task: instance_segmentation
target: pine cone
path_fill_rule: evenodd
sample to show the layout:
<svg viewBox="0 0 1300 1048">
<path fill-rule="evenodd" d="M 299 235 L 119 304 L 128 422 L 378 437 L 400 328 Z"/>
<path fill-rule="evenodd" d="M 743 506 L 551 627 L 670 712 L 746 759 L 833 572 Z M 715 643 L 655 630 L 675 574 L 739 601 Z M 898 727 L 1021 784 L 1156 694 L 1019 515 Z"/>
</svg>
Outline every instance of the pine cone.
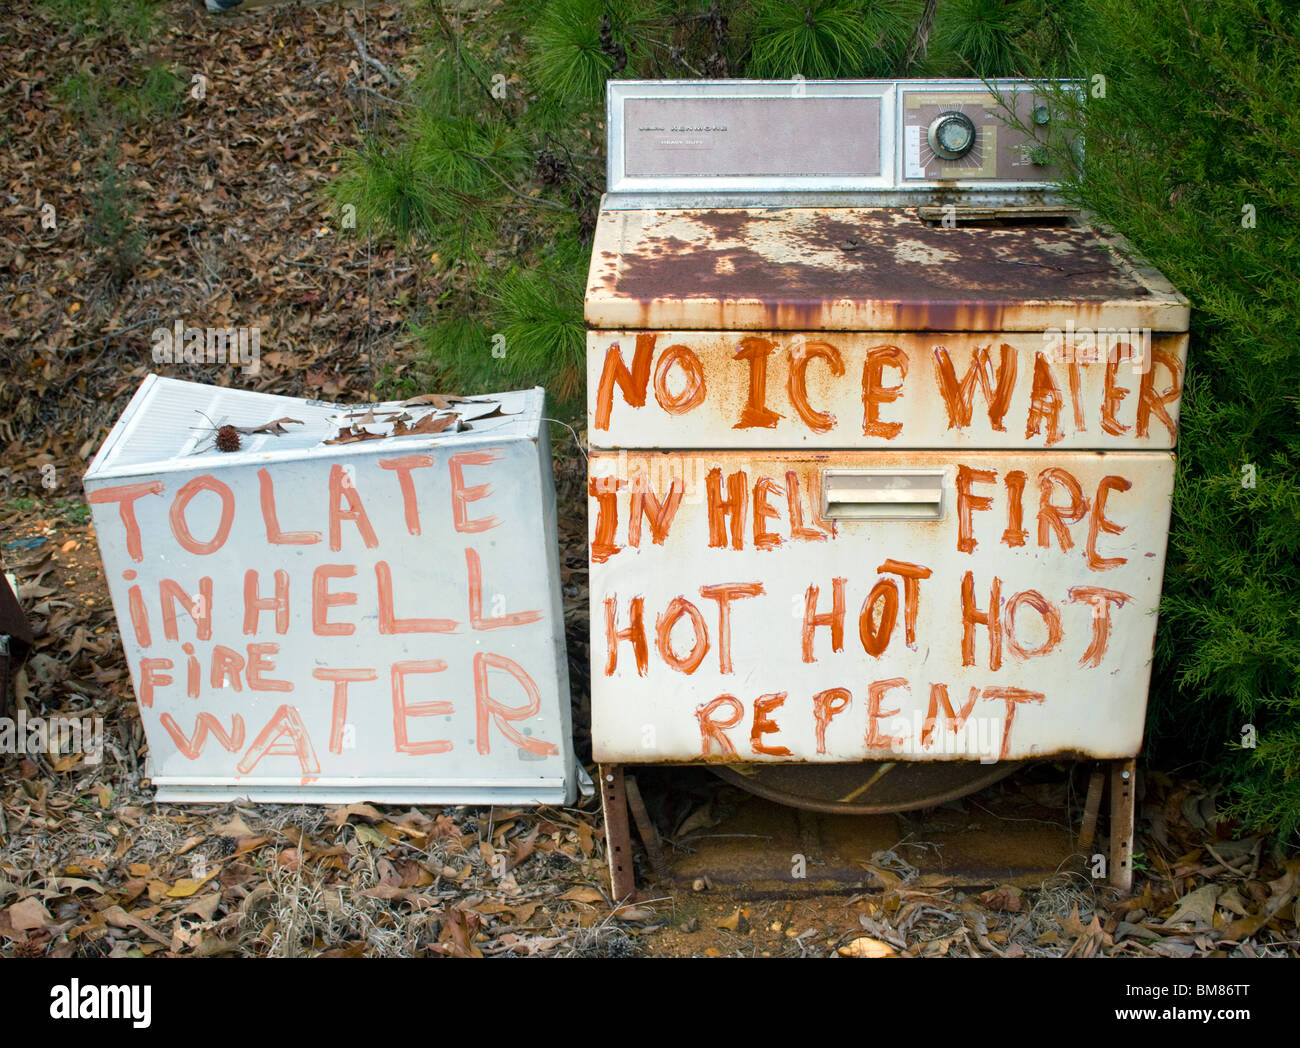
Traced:
<svg viewBox="0 0 1300 1048">
<path fill-rule="evenodd" d="M 217 450 L 228 453 L 238 451 L 241 446 L 241 435 L 234 426 L 227 425 L 219 428 L 216 434 L 215 443 Z"/>
<path fill-rule="evenodd" d="M 12 948 L 12 955 L 16 958 L 32 958 L 43 957 L 46 952 L 47 942 L 30 939 L 18 940 Z"/>
<path fill-rule="evenodd" d="M 548 185 L 557 185 L 563 182 L 568 172 L 568 165 L 551 150 L 547 149 L 538 153 L 535 163 L 536 170 L 544 183 Z"/>
</svg>

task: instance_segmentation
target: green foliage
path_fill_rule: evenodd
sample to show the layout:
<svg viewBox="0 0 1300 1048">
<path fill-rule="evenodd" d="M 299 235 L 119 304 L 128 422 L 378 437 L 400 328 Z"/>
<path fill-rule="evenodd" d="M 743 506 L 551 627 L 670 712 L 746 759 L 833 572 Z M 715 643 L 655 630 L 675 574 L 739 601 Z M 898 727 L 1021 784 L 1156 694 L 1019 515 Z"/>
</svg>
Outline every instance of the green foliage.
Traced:
<svg viewBox="0 0 1300 1048">
<path fill-rule="evenodd" d="M 479 308 L 474 316 L 450 313 L 416 329 L 416 338 L 431 361 L 467 391 L 483 388 L 519 388 L 543 384 L 561 407 L 572 410 L 580 403 L 585 347 L 585 329 L 580 311 L 573 310 L 575 297 L 580 301 L 587 265 L 576 237 L 560 239 L 555 253 L 536 268 L 484 272 L 477 289 Z"/>
<path fill-rule="evenodd" d="M 97 117 L 105 103 L 103 91 L 97 78 L 92 74 L 83 70 L 70 74 L 55 85 L 54 95 L 66 111 L 82 123 L 89 123 Z"/>
<path fill-rule="evenodd" d="M 585 282 L 587 260 L 575 237 L 561 242 L 554 256 L 536 269 L 515 269 L 489 278 L 488 292 L 496 307 L 488 314 L 495 323 L 497 333 L 502 334 L 503 371 L 509 382 L 520 386 L 536 383 L 546 384 L 560 403 L 572 404 L 582 395 L 586 337 L 582 316 L 571 307 L 574 300 L 580 301 Z"/>
<path fill-rule="evenodd" d="M 79 500 L 64 499 L 56 502 L 55 507 L 58 513 L 73 524 L 83 524 L 90 522 L 91 514 L 89 505 Z"/>
<path fill-rule="evenodd" d="M 1098 33 L 1097 12 L 1089 0 L 1021 0 L 1025 4 L 1024 29 L 1014 45 L 1021 56 L 1019 65 L 1022 75 L 1042 77 L 1083 77 L 1088 71 L 1080 64 L 1079 51 L 1080 41 L 1091 39 Z"/>
<path fill-rule="evenodd" d="M 63 29 L 69 29 L 78 37 L 95 37 L 107 35 L 123 37 L 130 41 L 142 41 L 152 36 L 156 23 L 158 5 L 155 0 L 40 0 L 40 5 Z"/>
<path fill-rule="evenodd" d="M 87 239 L 107 266 L 112 279 L 119 285 L 129 279 L 141 261 L 144 241 L 144 234 L 136 219 L 136 204 L 130 189 L 130 171 L 119 166 L 117 149 L 114 145 L 96 172 L 96 183 L 89 197 Z"/>
<path fill-rule="evenodd" d="M 188 82 L 174 70 L 163 64 L 155 62 L 146 66 L 138 83 L 130 83 L 109 94 L 123 124 L 128 126 L 141 124 L 162 119 L 175 114 L 182 108 L 187 92 Z"/>
<path fill-rule="evenodd" d="M 1027 26 L 1027 8 L 1021 0 L 948 0 L 939 6 L 935 29 L 936 42 L 940 50 L 951 54 L 966 71 L 962 74 L 990 78 L 1009 75 L 1008 70 L 1018 71 L 1025 66 L 1025 56 L 1020 46 L 1020 39 Z"/>
<path fill-rule="evenodd" d="M 79 499 L 56 499 L 51 502 L 44 499 L 32 497 L 18 497 L 6 500 L 3 504 L 6 509 L 12 512 L 24 512 L 36 510 L 47 514 L 51 513 L 56 514 L 73 524 L 83 524 L 89 522 L 91 515 L 89 505 Z"/>
<path fill-rule="evenodd" d="M 62 106 L 89 132 L 109 126 L 130 127 L 166 118 L 179 112 L 186 98 L 188 83 L 180 73 L 165 64 L 154 62 L 141 68 L 138 79 L 118 85 L 107 83 L 105 78 L 84 67 L 70 73 L 55 85 L 53 93 Z"/>
<path fill-rule="evenodd" d="M 1182 407 L 1178 476 L 1153 681 L 1153 708 L 1147 744 L 1158 753 L 1200 759 L 1211 772 L 1236 784 L 1235 813 L 1257 826 L 1275 825 L 1288 835 L 1300 829 L 1300 510 L 1300 297 L 1300 182 L 1294 175 L 1300 138 L 1300 10 L 1279 0 L 1240 0 L 1185 6 L 1174 19 L 1160 0 L 1089 0 L 1092 31 L 1080 41 L 1084 69 L 1105 75 L 1105 97 L 1087 100 L 1087 165 L 1073 187 L 1081 202 L 1118 228 L 1190 298 L 1193 308 L 1188 372 Z M 1240 746 L 1244 724 L 1255 726 L 1257 747 Z"/>
<path fill-rule="evenodd" d="M 472 113 L 485 114 L 495 106 L 484 85 L 490 85 L 494 71 L 487 63 L 486 56 L 467 46 L 458 46 L 452 54 L 448 54 L 446 38 L 434 33 L 423 55 L 420 72 L 411 92 L 411 102 L 422 112 L 465 115 Z"/>
<path fill-rule="evenodd" d="M 477 221 L 480 201 L 472 191 L 438 177 L 437 164 L 420 151 L 418 139 L 395 141 L 375 139 L 369 142 L 349 160 L 344 175 L 331 186 L 330 194 L 341 209 L 348 204 L 355 205 L 358 228 L 365 230 L 377 229 L 405 243 L 418 235 L 432 238 L 461 215 L 468 221 Z"/>
<path fill-rule="evenodd" d="M 635 64 L 631 63 L 635 43 L 621 14 L 625 6 L 608 4 L 601 0 L 552 0 L 543 9 L 528 37 L 530 56 L 528 72 L 540 90 L 561 101 L 597 106 L 603 103 L 604 81 L 616 72 L 621 76 L 635 75 Z"/>
<path fill-rule="evenodd" d="M 439 185 L 481 202 L 500 189 L 504 175 L 524 154 L 516 145 L 514 134 L 507 124 L 491 115 L 478 119 L 450 117 L 425 112 L 416 117 L 411 127 L 413 145 L 430 177 Z"/>
<path fill-rule="evenodd" d="M 807 79 L 823 79 L 892 76 L 911 39 L 921 5 L 910 0 L 882 0 L 866 4 L 853 0 L 809 0 L 805 3 L 791 3 L 786 0 L 758 0 L 752 51 L 746 75 L 759 78 L 791 78 L 798 74 Z"/>
</svg>

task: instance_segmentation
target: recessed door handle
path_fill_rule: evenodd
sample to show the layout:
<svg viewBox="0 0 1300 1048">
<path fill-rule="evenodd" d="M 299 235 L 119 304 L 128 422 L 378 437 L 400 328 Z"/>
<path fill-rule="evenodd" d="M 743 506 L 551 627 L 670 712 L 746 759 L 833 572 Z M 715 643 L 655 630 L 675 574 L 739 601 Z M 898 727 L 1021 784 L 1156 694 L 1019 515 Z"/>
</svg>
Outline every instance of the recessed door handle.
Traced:
<svg viewBox="0 0 1300 1048">
<path fill-rule="evenodd" d="M 822 475 L 822 514 L 825 519 L 844 520 L 939 520 L 943 518 L 945 474 L 943 470 L 877 469 L 850 470 L 844 469 L 826 469 Z"/>
</svg>

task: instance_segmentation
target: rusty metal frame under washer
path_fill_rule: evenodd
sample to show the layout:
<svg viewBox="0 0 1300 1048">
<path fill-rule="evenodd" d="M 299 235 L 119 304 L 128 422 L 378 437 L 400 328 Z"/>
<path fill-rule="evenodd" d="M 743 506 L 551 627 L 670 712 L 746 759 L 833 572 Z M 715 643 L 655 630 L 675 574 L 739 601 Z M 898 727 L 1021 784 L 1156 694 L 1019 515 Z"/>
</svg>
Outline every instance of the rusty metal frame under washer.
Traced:
<svg viewBox="0 0 1300 1048">
<path fill-rule="evenodd" d="M 598 767 L 602 809 L 605 825 L 607 856 L 611 880 L 611 893 L 615 906 L 636 899 L 635 871 L 633 863 L 628 807 L 624 779 L 624 770 L 621 765 L 603 764 Z"/>
<path fill-rule="evenodd" d="M 1111 761 L 1111 804 L 1109 880 L 1112 886 L 1124 894 L 1131 893 L 1133 880 L 1133 850 L 1135 831 L 1135 805 L 1136 761 L 1131 759 Z"/>
<path fill-rule="evenodd" d="M 726 765 L 713 765 L 710 770 L 726 781 L 762 798 L 787 806 L 809 811 L 837 815 L 875 815 L 932 808 L 982 791 L 1023 767 L 1026 762 L 1011 761 L 988 765 L 986 774 L 942 792 L 917 798 L 904 804 L 877 804 L 831 801 L 825 801 L 790 793 L 765 785 L 754 776 L 743 775 Z M 760 766 L 764 770 L 779 766 Z M 814 772 L 818 766 L 812 764 L 811 768 Z"/>
<path fill-rule="evenodd" d="M 665 886 L 673 881 L 659 836 L 634 780 L 626 774 L 626 765 L 606 764 L 598 766 L 612 894 L 615 906 L 638 898 L 632 848 L 631 821 L 634 817 L 656 876 Z M 1135 833 L 1135 802 L 1136 760 L 1132 758 L 1097 763 L 1091 773 L 1083 817 L 1077 841 L 1079 851 L 1086 853 L 1093 843 L 1108 770 L 1111 796 L 1109 885 L 1123 895 L 1131 894 L 1133 881 L 1132 859 Z M 721 766 L 710 767 L 720 778 L 760 797 L 787 806 L 828 814 L 869 815 L 936 806 L 976 792 L 967 786 L 904 808 L 863 805 L 819 804 L 802 800 L 794 801 L 780 793 L 764 789 Z M 977 790 L 993 784 L 1030 762 L 1015 762 L 996 765 L 996 770 Z"/>
</svg>

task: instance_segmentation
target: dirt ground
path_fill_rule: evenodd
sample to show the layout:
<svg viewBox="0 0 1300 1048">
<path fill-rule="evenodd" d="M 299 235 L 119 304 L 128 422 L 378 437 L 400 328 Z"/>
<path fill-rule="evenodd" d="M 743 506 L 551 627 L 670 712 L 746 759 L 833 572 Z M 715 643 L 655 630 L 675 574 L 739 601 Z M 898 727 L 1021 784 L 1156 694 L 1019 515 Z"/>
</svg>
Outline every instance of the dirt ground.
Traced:
<svg viewBox="0 0 1300 1048">
<path fill-rule="evenodd" d="M 79 477 L 151 363 L 145 334 L 157 319 L 202 314 L 215 323 L 258 322 L 275 336 L 256 379 L 226 373 L 214 380 L 290 395 L 364 400 L 407 379 L 423 391 L 430 374 L 401 338 L 406 306 L 438 291 L 425 260 L 335 237 L 323 219 L 318 192 L 372 114 L 369 93 L 389 90 L 382 75 L 361 61 L 345 27 L 360 27 L 356 10 L 290 5 L 212 24 L 190 3 L 168 2 L 169 28 L 146 45 L 112 43 L 57 26 L 37 0 L 16 0 L 0 38 L 6 130 L 0 158 L 0 212 L 4 213 L 0 332 L 9 365 L 0 376 L 0 566 L 13 577 L 38 639 L 17 680 L 17 700 L 27 716 L 102 716 L 108 743 L 97 765 L 78 753 L 0 756 L 0 953 L 9 956 L 482 956 L 1218 955 L 1295 955 L 1300 865 L 1266 840 L 1215 817 L 1213 790 L 1152 771 L 1145 773 L 1135 895 L 1120 900 L 1071 867 L 1024 888 L 994 881 L 958 888 L 927 884 L 918 865 L 885 847 L 833 891 L 763 892 L 697 877 L 660 885 L 642 868 L 643 898 L 618 908 L 610 898 L 601 819 L 594 801 L 566 810 L 154 804 L 144 772 L 147 750 Z M 208 103 L 107 130 L 75 116 L 77 71 L 127 83 L 141 62 L 156 58 L 210 78 Z M 567 442 L 556 444 L 565 610 L 576 723 L 587 724 L 586 504 L 581 459 Z M 127 281 L 114 275 L 112 254 L 91 237 L 109 139 L 145 233 L 141 262 Z M 698 783 L 666 805 L 656 787 L 646 793 L 671 852 L 688 854 L 726 787 Z M 412 61 L 416 35 L 397 9 L 369 8 L 367 49 L 395 71 Z M 44 203 L 54 204 L 57 228 L 41 226 Z M 177 366 L 176 377 L 215 379 Z"/>
</svg>

